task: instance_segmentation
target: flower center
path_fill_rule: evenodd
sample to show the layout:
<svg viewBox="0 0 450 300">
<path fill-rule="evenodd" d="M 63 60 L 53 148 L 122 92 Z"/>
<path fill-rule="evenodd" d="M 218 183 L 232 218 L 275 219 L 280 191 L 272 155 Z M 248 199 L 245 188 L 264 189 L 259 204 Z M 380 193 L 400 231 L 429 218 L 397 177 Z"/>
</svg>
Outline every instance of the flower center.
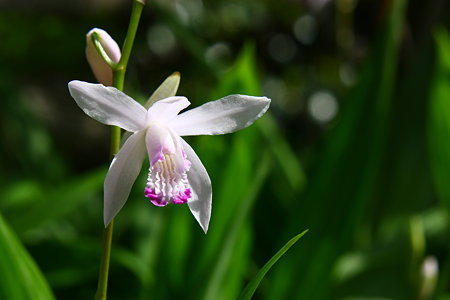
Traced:
<svg viewBox="0 0 450 300">
<path fill-rule="evenodd" d="M 187 178 L 187 172 L 189 169 L 191 164 L 189 160 L 188 161 L 183 151 L 179 158 L 175 153 L 164 153 L 159 160 L 150 165 L 146 188 L 144 191 L 144 195 L 149 198 L 152 203 L 157 206 L 164 206 L 170 203 L 179 204 L 186 203 L 191 196 L 191 190 Z M 181 158 L 182 167 L 177 169 L 177 162 Z"/>
</svg>

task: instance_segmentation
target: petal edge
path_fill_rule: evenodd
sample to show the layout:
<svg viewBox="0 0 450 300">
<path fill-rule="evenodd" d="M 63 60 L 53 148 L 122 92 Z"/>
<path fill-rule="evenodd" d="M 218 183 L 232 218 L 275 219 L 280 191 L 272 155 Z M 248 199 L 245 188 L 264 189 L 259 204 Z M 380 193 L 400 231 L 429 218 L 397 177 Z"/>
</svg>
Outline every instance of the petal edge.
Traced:
<svg viewBox="0 0 450 300">
<path fill-rule="evenodd" d="M 75 80 L 68 83 L 70 93 L 78 105 L 87 115 L 104 124 L 117 126 L 129 131 L 135 132 L 143 128 L 146 114 L 145 108 L 130 97 L 113 87 L 106 87 L 101 84 L 94 84 Z"/>
<path fill-rule="evenodd" d="M 206 234 L 208 230 L 211 213 L 212 199 L 212 188 L 209 176 L 205 168 L 196 153 L 188 143 L 181 138 L 179 139 L 181 140 L 188 159 L 191 163 L 191 167 L 188 173 L 188 180 L 192 190 L 192 198 L 188 202 L 189 209 L 205 233 Z"/>
<path fill-rule="evenodd" d="M 230 133 L 247 127 L 263 115 L 269 107 L 270 103 L 270 99 L 266 97 L 256 97 L 244 95 L 230 95 L 218 100 L 209 102 L 203 105 L 185 112 L 179 115 L 169 123 L 171 127 L 179 136 L 204 135 L 216 135 Z"/>
<path fill-rule="evenodd" d="M 139 174 L 145 157 L 146 151 L 144 138 L 146 130 L 142 130 L 135 133 L 128 138 L 112 162 L 104 181 L 104 223 L 106 227 L 122 208 L 127 200 L 134 182 Z"/>
</svg>

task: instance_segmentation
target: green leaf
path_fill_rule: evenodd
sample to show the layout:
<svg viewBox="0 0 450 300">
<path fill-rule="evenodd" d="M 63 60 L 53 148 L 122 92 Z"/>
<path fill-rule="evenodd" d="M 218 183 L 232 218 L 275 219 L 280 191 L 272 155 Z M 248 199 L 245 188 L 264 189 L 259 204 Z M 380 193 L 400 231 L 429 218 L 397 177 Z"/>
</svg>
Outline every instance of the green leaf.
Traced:
<svg viewBox="0 0 450 300">
<path fill-rule="evenodd" d="M 0 214 L 0 256 L 1 260 L 0 267 L 0 299 L 17 300 L 24 300 L 31 299 L 40 300 L 55 299 L 44 277 L 39 269 L 20 241 L 6 223 Z"/>
<path fill-rule="evenodd" d="M 235 252 L 238 244 L 249 244 L 245 239 L 239 240 L 240 234 L 244 227 L 245 221 L 255 202 L 271 169 L 271 162 L 266 152 L 262 158 L 257 170 L 255 170 L 253 180 L 252 182 L 248 182 L 246 194 L 241 200 L 239 208 L 233 215 L 230 225 L 231 226 L 226 235 L 222 237 L 224 241 L 222 245 L 220 255 L 216 260 L 208 281 L 205 295 L 203 299 L 219 299 L 226 287 L 222 285 L 224 278 L 229 277 L 230 273 L 229 269 L 233 267 L 233 260 L 240 254 Z"/>
<path fill-rule="evenodd" d="M 450 37 L 448 32 L 443 28 L 435 32 L 435 37 L 437 48 L 437 59 L 435 67 L 435 73 L 430 98 L 429 121 L 428 126 L 431 169 L 433 177 L 434 184 L 438 197 L 450 212 L 450 188 L 449 184 L 450 180 Z"/>
<path fill-rule="evenodd" d="M 289 184 L 294 191 L 297 192 L 303 191 L 307 183 L 307 178 L 301 163 L 287 141 L 283 136 L 282 132 L 271 113 L 267 112 L 263 118 L 257 123 L 258 127 L 269 143 L 269 147 L 274 157 L 277 161 L 279 166 L 285 175 Z"/>
<path fill-rule="evenodd" d="M 215 180 L 212 176 L 214 191 L 214 217 L 211 221 L 208 237 L 203 249 L 203 254 L 199 259 L 197 270 L 201 275 L 195 273 L 194 278 L 202 278 L 209 275 L 204 274 L 211 272 L 211 264 L 217 263 L 217 253 L 223 252 L 224 237 L 236 218 L 236 211 L 242 211 L 241 204 L 245 199 L 245 195 L 254 182 L 253 174 L 255 155 L 254 149 L 259 148 L 254 125 L 228 137 L 214 137 L 214 144 L 208 136 L 200 137 L 200 142 L 196 150 L 211 174 L 216 173 L 214 168 L 207 159 L 216 156 L 212 161 L 227 161 L 225 165 L 221 164 L 216 166 L 216 170 L 220 170 L 221 177 Z M 246 94 L 258 94 L 259 90 L 256 75 L 255 51 L 253 46 L 247 44 L 241 51 L 234 65 L 221 79 L 211 98 L 216 99 L 226 95 L 235 93 Z M 231 139 L 227 144 L 223 144 L 221 148 L 226 149 L 226 155 L 219 160 L 217 155 L 220 139 Z"/>
<path fill-rule="evenodd" d="M 21 200 L 21 205 L 17 207 L 14 211 L 10 211 L 7 216 L 10 221 L 12 227 L 21 235 L 28 230 L 37 228 L 55 220 L 68 216 L 76 210 L 82 205 L 93 199 L 101 190 L 105 174 L 105 169 L 101 168 L 91 172 L 69 180 L 62 185 L 55 188 L 49 188 L 41 187 L 40 193 L 29 198 Z M 33 196 L 26 193 L 24 196 Z"/>
<path fill-rule="evenodd" d="M 267 263 L 260 269 L 256 275 L 248 284 L 245 288 L 240 295 L 238 299 L 240 300 L 251 299 L 257 288 L 262 280 L 266 274 L 271 268 L 290 248 L 304 235 L 308 232 L 308 229 L 295 236 L 286 243 Z"/>
<path fill-rule="evenodd" d="M 291 207 L 288 217 L 290 228 L 306 227 L 314 230 L 320 238 L 313 240 L 302 248 L 299 255 L 287 264 L 282 263 L 282 268 L 278 268 L 267 292 L 267 299 L 329 299 L 333 286 L 330 270 L 339 256 L 352 245 L 355 229 L 359 227 L 375 193 L 377 180 L 380 175 L 380 167 L 386 151 L 392 107 L 395 93 L 399 46 L 402 32 L 406 0 L 393 1 L 382 34 L 371 56 L 360 77 L 358 82 L 343 101 L 343 105 L 335 126 L 323 144 L 323 149 L 314 171 L 308 179 L 308 189 L 304 197 L 297 207 Z M 308 271 L 307 276 L 298 277 L 299 269 Z M 289 281 L 285 278 L 297 278 L 295 281 Z"/>
</svg>

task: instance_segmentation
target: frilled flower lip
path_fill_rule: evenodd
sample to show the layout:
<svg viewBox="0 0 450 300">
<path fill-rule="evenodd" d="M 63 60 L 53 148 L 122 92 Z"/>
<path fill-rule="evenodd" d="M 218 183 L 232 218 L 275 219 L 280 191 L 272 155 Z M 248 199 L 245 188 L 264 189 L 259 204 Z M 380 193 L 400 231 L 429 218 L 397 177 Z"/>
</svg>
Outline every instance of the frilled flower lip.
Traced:
<svg viewBox="0 0 450 300">
<path fill-rule="evenodd" d="M 189 209 L 205 232 L 207 232 L 211 213 L 212 190 L 211 183 L 208 173 L 193 149 L 180 137 L 198 135 L 214 135 L 230 133 L 244 128 L 250 125 L 267 111 L 270 104 L 270 99 L 263 97 L 257 97 L 242 95 L 230 95 L 179 114 L 180 111 L 189 106 L 190 102 L 184 97 L 174 96 L 157 101 L 147 110 L 140 104 L 116 88 L 79 81 L 71 81 L 68 85 L 70 93 L 78 105 L 87 115 L 104 124 L 117 126 L 133 133 L 126 141 L 113 160 L 106 176 L 104 184 L 104 220 L 105 226 L 110 223 L 126 202 L 133 184 L 141 169 L 147 150 L 153 146 L 148 145 L 145 138 L 147 130 L 153 124 L 159 124 L 167 128 L 177 136 L 191 165 L 186 177 L 192 190 L 192 196 L 188 201 Z"/>
</svg>

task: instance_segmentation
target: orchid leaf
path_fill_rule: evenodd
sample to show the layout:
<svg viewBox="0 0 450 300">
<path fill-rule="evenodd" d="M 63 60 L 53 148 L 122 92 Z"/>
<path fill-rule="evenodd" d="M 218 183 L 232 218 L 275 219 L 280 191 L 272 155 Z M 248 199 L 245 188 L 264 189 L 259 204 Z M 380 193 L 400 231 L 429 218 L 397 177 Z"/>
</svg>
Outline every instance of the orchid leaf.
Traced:
<svg viewBox="0 0 450 300">
<path fill-rule="evenodd" d="M 303 191 L 307 184 L 307 178 L 302 165 L 296 154 L 284 137 L 275 119 L 269 111 L 264 118 L 257 124 L 262 133 L 268 141 L 270 149 L 273 154 L 274 158 L 278 161 L 278 165 L 286 176 L 287 181 L 292 189 L 297 192 Z"/>
<path fill-rule="evenodd" d="M 248 284 L 242 292 L 238 299 L 241 300 L 250 300 L 258 287 L 260 283 L 266 274 L 271 268 L 290 248 L 303 236 L 308 232 L 308 229 L 290 239 L 271 259 L 258 271 L 258 272 L 255 276 Z"/>
<path fill-rule="evenodd" d="M 105 171 L 103 167 L 86 174 L 69 180 L 64 184 L 55 188 L 50 192 L 45 195 L 43 187 L 35 187 L 36 191 L 34 197 L 28 193 L 23 195 L 22 204 L 17 206 L 14 210 L 7 210 L 11 220 L 11 225 L 17 232 L 21 236 L 26 231 L 38 228 L 52 221 L 57 220 L 72 213 L 97 195 L 100 190 L 103 183 Z M 28 209 L 23 209 L 25 203 Z"/>
<path fill-rule="evenodd" d="M 446 30 L 441 29 L 435 33 L 435 37 L 437 48 L 437 58 L 436 69 L 431 94 L 429 114 L 429 143 L 431 167 L 436 193 L 444 205 L 450 210 L 450 188 L 448 183 L 450 179 L 450 144 L 448 143 L 450 136 L 450 54 L 450 36 Z"/>
<path fill-rule="evenodd" d="M 0 268 L 0 299 L 21 300 L 31 299 L 42 300 L 55 299 L 47 282 L 38 267 L 13 231 L 9 227 L 0 214 L 0 255 L 1 259 Z"/>
<path fill-rule="evenodd" d="M 353 231 L 363 220 L 364 214 L 373 203 L 373 195 L 376 190 L 376 182 L 379 177 L 389 135 L 392 104 L 395 98 L 396 76 L 401 37 L 407 0 L 393 1 L 382 32 L 356 84 L 347 94 L 340 112 L 338 122 L 325 138 L 323 149 L 314 171 L 308 179 L 309 184 L 302 204 L 295 208 L 291 207 L 290 227 L 307 226 L 313 229 L 321 237 L 305 246 L 295 259 L 277 269 L 267 293 L 267 298 L 329 299 L 332 288 L 330 270 L 336 260 L 349 246 Z M 307 267 L 309 271 L 307 276 L 303 276 L 294 281 L 286 281 L 286 277 L 298 277 L 298 270 Z M 319 212 L 320 216 L 311 214 L 312 211 Z"/>
<path fill-rule="evenodd" d="M 233 268 L 239 268 L 239 264 L 232 264 L 243 254 L 239 250 L 245 251 L 245 249 L 239 249 L 239 246 L 249 245 L 249 237 L 245 233 L 247 227 L 246 220 L 261 191 L 271 169 L 271 161 L 266 151 L 261 159 L 261 163 L 256 170 L 253 180 L 249 185 L 245 195 L 242 199 L 241 206 L 238 212 L 234 216 L 231 223 L 231 227 L 225 236 L 222 246 L 222 250 L 216 261 L 208 283 L 204 299 L 226 299 L 235 298 L 239 290 L 239 288 L 234 296 L 230 295 L 226 298 L 223 294 L 224 285 L 222 285 L 226 277 L 229 281 L 233 277 L 229 275 Z M 227 290 L 228 293 L 232 292 Z"/>
</svg>

